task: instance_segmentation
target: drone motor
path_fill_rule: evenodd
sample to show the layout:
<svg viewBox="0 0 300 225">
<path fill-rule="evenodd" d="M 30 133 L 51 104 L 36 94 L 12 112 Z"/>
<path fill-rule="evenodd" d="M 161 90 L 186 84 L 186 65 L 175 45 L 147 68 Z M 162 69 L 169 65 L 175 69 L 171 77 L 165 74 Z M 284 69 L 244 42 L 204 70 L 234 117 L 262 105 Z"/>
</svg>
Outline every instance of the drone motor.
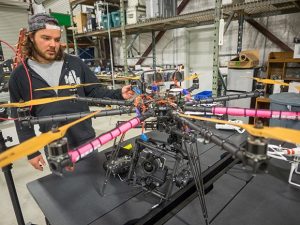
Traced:
<svg viewBox="0 0 300 225">
<path fill-rule="evenodd" d="M 68 152 L 68 145 L 67 138 L 63 138 L 59 140 L 51 143 L 48 146 L 48 154 L 49 154 L 48 158 L 49 166 L 52 172 L 53 172 L 60 175 L 62 174 L 62 170 L 67 166 L 72 166 L 71 160 L 69 155 Z"/>
</svg>

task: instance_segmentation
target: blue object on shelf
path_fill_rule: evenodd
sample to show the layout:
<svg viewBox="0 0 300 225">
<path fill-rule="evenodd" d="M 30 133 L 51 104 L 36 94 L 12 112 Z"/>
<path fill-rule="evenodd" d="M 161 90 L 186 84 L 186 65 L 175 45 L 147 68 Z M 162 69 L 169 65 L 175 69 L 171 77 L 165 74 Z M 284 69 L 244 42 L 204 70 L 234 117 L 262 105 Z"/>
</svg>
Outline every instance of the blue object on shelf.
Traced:
<svg viewBox="0 0 300 225">
<path fill-rule="evenodd" d="M 121 18 L 120 11 L 115 11 L 110 13 L 111 15 L 111 16 L 113 27 L 120 27 L 121 25 Z"/>
<path fill-rule="evenodd" d="M 196 101 L 200 101 L 199 100 L 208 98 L 212 97 L 212 91 L 203 91 L 201 92 L 200 92 L 195 95 L 194 94 L 194 98 Z"/>
</svg>

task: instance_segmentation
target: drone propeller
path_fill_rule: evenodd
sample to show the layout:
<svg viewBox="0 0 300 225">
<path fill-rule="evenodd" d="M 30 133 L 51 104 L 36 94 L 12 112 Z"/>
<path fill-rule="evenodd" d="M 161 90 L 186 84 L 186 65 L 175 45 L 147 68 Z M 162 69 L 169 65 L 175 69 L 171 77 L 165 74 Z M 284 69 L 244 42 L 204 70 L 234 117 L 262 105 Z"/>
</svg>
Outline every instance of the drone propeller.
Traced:
<svg viewBox="0 0 300 225">
<path fill-rule="evenodd" d="M 140 76 L 134 76 L 130 77 L 126 76 L 117 76 L 119 77 L 115 77 L 114 80 L 122 81 L 131 80 L 140 80 Z M 98 75 L 97 77 L 102 79 L 105 80 L 112 80 L 112 78 L 110 77 L 105 77 L 100 75 L 100 76 Z"/>
<path fill-rule="evenodd" d="M 75 84 L 67 85 L 55 86 L 43 88 L 35 89 L 35 91 L 50 90 L 57 90 L 72 89 L 82 87 L 94 85 L 99 85 L 99 83 L 87 83 L 83 84 Z"/>
<path fill-rule="evenodd" d="M 128 77 L 125 76 L 124 78 L 130 80 L 140 80 L 140 76 L 136 76 Z M 119 78 L 123 78 L 121 77 L 119 77 Z M 117 78 L 118 78 L 118 77 L 117 77 Z"/>
<path fill-rule="evenodd" d="M 289 84 L 281 81 L 278 81 L 270 79 L 266 79 L 253 77 L 248 77 L 255 80 L 260 83 L 268 84 L 272 84 L 274 85 L 276 84 L 284 86 L 289 86 Z"/>
<path fill-rule="evenodd" d="M 1 104 L 0 107 L 27 107 L 32 106 L 45 104 L 60 101 L 73 99 L 77 98 L 74 96 L 69 96 L 65 97 L 56 97 L 48 98 L 36 99 L 24 102 L 16 103 L 11 103 Z"/>
<path fill-rule="evenodd" d="M 57 128 L 57 130 L 47 132 L 40 135 L 32 138 L 16 146 L 11 148 L 0 154 L 0 167 L 3 167 L 11 163 L 16 160 L 28 155 L 32 154 L 37 151 L 39 150 L 46 145 L 65 136 L 66 133 L 69 128 L 83 121 L 92 117 L 96 114 L 100 112 L 101 111 L 96 111 L 82 118 L 67 124 L 61 127 Z"/>
<path fill-rule="evenodd" d="M 199 76 L 199 75 L 195 73 L 191 75 L 186 77 L 184 80 L 193 80 L 200 77 Z"/>
<path fill-rule="evenodd" d="M 235 126 L 240 127 L 244 129 L 250 134 L 254 136 L 275 139 L 289 142 L 299 144 L 300 142 L 300 131 L 296 130 L 278 127 L 266 127 L 258 128 L 253 125 L 247 124 L 240 124 L 222 120 L 203 117 L 185 115 L 183 114 L 178 114 L 182 117 L 199 120 L 212 122 L 216 123 L 229 124 Z"/>
<path fill-rule="evenodd" d="M 266 79 L 254 77 L 245 77 L 248 78 L 253 79 L 260 83 L 267 84 L 277 85 L 286 86 L 291 86 L 289 85 L 291 84 L 280 81 L 270 79 Z M 300 86 L 295 86 L 295 87 L 299 92 L 300 90 Z"/>
</svg>

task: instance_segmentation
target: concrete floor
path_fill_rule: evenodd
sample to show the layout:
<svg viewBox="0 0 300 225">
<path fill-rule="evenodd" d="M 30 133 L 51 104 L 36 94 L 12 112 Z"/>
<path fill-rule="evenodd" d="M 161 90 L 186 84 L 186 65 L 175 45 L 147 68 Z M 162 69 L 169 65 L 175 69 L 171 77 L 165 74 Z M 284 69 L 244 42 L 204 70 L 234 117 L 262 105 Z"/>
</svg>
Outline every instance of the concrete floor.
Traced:
<svg viewBox="0 0 300 225">
<path fill-rule="evenodd" d="M 15 162 L 13 166 L 12 172 L 16 188 L 18 195 L 24 218 L 25 223 L 29 223 L 41 225 L 45 224 L 45 220 L 43 214 L 34 200 L 27 189 L 26 184 L 29 182 L 44 176 L 48 175 L 50 172 L 48 165 L 43 172 L 36 170 L 28 163 L 27 159 L 23 158 Z M 16 225 L 17 223 L 13 209 L 4 177 L 3 173 L 0 173 L 0 225 Z M 109 130 L 115 127 L 117 121 L 122 121 L 127 120 L 135 116 L 133 113 L 132 115 L 128 115 L 116 116 L 97 118 L 93 120 L 93 125 L 98 135 Z M 0 129 L 2 130 L 4 137 L 9 136 L 13 137 L 14 143 L 9 143 L 6 145 L 10 146 L 17 143 L 17 137 L 13 122 L 5 122 L 0 124 Z M 131 138 L 141 133 L 140 129 L 133 129 L 127 133 L 125 139 Z M 112 141 L 108 143 L 99 150 L 100 151 L 112 145 Z"/>
</svg>

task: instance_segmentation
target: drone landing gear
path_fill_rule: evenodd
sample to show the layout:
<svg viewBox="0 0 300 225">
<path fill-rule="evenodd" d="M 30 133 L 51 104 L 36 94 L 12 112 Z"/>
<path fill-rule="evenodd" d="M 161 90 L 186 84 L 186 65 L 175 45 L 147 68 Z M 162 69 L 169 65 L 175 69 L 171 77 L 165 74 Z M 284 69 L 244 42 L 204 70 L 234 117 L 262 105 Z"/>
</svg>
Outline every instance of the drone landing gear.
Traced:
<svg viewBox="0 0 300 225">
<path fill-rule="evenodd" d="M 298 157 L 297 156 L 291 164 L 291 167 L 288 181 L 289 183 L 298 187 L 300 187 L 300 184 L 297 183 L 292 181 L 292 179 L 295 172 L 296 174 L 300 175 L 299 166 L 300 158 Z"/>
<path fill-rule="evenodd" d="M 19 201 L 15 186 L 13 178 L 11 171 L 12 167 L 12 164 L 10 164 L 2 168 L 2 170 L 4 174 L 8 189 L 13 207 L 18 225 L 25 225 L 23 216 Z M 4 139 L 2 132 L 0 130 L 0 153 L 4 152 L 7 148 L 6 146 L 6 142 L 10 141 L 11 143 L 12 139 L 11 137 L 7 137 L 7 139 Z M 29 222 L 29 223 L 25 224 L 27 225 L 35 225 Z"/>
</svg>

